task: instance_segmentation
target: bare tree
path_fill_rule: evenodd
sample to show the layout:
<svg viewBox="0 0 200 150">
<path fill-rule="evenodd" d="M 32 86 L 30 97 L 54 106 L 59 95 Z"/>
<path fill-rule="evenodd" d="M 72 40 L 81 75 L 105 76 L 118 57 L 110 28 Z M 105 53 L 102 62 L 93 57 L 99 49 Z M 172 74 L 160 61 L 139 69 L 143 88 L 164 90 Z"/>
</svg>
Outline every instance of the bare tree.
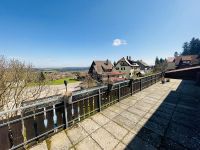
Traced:
<svg viewBox="0 0 200 150">
<path fill-rule="evenodd" d="M 97 82 L 89 75 L 87 75 L 81 85 L 81 88 L 85 89 L 90 88 L 97 86 Z"/>
<path fill-rule="evenodd" d="M 45 78 L 41 79 L 41 73 L 34 70 L 32 66 L 33 65 L 27 64 L 25 63 L 15 59 L 6 59 L 5 57 L 1 56 L 0 57 L 0 110 L 8 110 L 20 107 L 24 101 L 33 100 L 38 98 L 40 98 L 42 93 L 44 97 L 48 92 L 48 86 L 46 86 L 46 82 Z"/>
</svg>

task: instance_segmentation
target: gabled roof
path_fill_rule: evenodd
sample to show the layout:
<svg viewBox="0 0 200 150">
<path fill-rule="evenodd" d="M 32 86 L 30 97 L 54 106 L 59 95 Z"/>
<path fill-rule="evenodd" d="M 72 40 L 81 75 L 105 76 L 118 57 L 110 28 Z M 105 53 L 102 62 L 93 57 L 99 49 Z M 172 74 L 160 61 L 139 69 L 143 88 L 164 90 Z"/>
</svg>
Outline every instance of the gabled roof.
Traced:
<svg viewBox="0 0 200 150">
<path fill-rule="evenodd" d="M 94 67 L 96 71 L 98 74 L 102 74 L 102 73 L 107 71 L 105 70 L 111 70 L 112 71 L 113 70 L 113 66 L 111 62 L 112 61 L 107 60 L 105 61 L 93 61 Z"/>
<path fill-rule="evenodd" d="M 192 65 L 199 64 L 200 62 L 198 55 L 188 55 L 184 56 L 179 56 L 175 57 L 175 64 L 178 65 L 180 65 L 178 64 L 182 61 L 191 61 L 191 63 Z"/>
<path fill-rule="evenodd" d="M 169 63 L 170 62 L 174 62 L 175 58 L 176 57 L 168 57 L 167 62 Z"/>
<path fill-rule="evenodd" d="M 138 60 L 137 62 L 138 62 L 145 66 L 145 67 L 149 67 L 149 65 L 142 60 Z"/>
<path fill-rule="evenodd" d="M 122 61 L 125 61 L 128 65 L 129 66 L 134 67 L 138 67 L 139 66 L 136 61 L 133 61 L 128 59 L 124 57 L 120 59 L 117 63 L 117 64 Z"/>
<path fill-rule="evenodd" d="M 181 56 L 177 56 L 175 59 L 175 65 L 178 66 L 181 60 Z"/>
</svg>

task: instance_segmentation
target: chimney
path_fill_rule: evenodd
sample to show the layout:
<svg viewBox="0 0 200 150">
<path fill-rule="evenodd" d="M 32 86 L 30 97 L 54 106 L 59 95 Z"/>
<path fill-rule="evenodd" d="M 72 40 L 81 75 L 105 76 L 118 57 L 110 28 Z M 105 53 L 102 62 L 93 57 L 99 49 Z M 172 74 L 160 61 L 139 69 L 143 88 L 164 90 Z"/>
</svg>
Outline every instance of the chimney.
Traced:
<svg viewBox="0 0 200 150">
<path fill-rule="evenodd" d="M 129 57 L 127 55 L 127 60 L 129 60 Z"/>
<path fill-rule="evenodd" d="M 129 56 L 129 60 L 131 60 L 131 56 Z"/>
<path fill-rule="evenodd" d="M 109 61 L 107 58 L 106 63 L 107 66 L 109 62 Z"/>
</svg>

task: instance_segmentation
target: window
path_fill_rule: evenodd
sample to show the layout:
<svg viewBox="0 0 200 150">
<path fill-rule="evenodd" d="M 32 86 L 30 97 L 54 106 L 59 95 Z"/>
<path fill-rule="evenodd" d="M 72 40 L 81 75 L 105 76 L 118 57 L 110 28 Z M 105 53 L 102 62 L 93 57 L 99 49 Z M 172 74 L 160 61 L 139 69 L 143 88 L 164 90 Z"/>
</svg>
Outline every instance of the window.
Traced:
<svg viewBox="0 0 200 150">
<path fill-rule="evenodd" d="M 116 70 L 119 70 L 119 67 L 117 67 Z"/>
</svg>

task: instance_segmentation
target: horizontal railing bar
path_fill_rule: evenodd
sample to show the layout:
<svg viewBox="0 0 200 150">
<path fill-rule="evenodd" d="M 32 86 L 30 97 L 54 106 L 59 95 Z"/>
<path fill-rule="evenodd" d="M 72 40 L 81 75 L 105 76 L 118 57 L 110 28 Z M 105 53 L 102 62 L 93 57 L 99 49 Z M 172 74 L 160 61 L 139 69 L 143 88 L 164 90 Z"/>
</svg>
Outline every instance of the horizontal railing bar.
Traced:
<svg viewBox="0 0 200 150">
<path fill-rule="evenodd" d="M 35 104 L 30 105 L 21 107 L 20 108 L 16 108 L 14 109 L 1 112 L 0 111 L 0 116 L 5 114 L 8 113 L 14 112 L 17 111 L 24 109 L 26 109 L 38 106 L 39 105 L 47 104 L 53 102 L 58 102 L 55 104 L 57 104 L 63 101 L 63 99 L 59 99 L 61 100 L 51 100 L 43 102 L 39 102 Z M 63 96 L 59 97 L 60 98 Z"/>
<path fill-rule="evenodd" d="M 90 89 L 83 90 L 79 91 L 76 91 L 72 92 L 72 96 L 76 96 L 80 94 L 81 95 L 82 94 L 91 92 L 97 90 L 105 88 L 107 88 L 107 86 L 99 86 L 101 87 L 97 87 Z"/>
<path fill-rule="evenodd" d="M 0 127 L 10 124 L 23 120 L 28 119 L 26 118 L 30 118 L 37 115 L 43 114 L 45 112 L 49 112 L 49 111 L 53 110 L 54 108 L 50 108 L 52 109 L 48 109 L 45 111 L 44 110 L 40 112 L 36 113 L 23 117 L 21 117 L 17 119 L 10 121 L 9 121 L 5 123 L 0 124 Z M 55 108 L 56 109 L 58 109 L 65 106 L 60 106 L 59 107 L 55 107 Z"/>
<path fill-rule="evenodd" d="M 72 101 L 72 104 L 76 103 L 80 101 L 82 101 L 89 98 L 94 97 L 100 95 L 98 94 L 94 94 L 96 95 L 92 95 L 81 99 L 75 100 L 77 101 Z M 71 104 L 71 103 L 70 102 L 70 104 Z"/>
</svg>

